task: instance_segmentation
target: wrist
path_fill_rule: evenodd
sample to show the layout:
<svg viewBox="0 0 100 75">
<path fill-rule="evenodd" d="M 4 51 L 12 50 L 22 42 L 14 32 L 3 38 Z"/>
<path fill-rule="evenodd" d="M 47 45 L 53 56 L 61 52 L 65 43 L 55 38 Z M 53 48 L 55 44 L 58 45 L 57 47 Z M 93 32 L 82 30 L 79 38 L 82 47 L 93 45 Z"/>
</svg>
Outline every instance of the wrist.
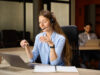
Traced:
<svg viewBox="0 0 100 75">
<path fill-rule="evenodd" d="M 48 44 L 49 46 L 53 46 L 54 45 L 52 41 L 49 41 Z"/>
<path fill-rule="evenodd" d="M 51 47 L 50 45 L 50 48 L 55 48 L 55 47 L 54 43 Z"/>
</svg>

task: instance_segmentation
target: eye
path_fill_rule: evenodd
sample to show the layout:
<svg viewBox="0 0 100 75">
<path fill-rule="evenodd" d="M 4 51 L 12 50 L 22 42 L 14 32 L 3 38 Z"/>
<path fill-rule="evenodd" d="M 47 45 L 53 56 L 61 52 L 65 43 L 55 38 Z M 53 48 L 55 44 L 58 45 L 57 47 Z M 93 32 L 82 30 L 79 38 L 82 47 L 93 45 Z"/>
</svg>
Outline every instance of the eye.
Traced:
<svg viewBox="0 0 100 75">
<path fill-rule="evenodd" d="M 48 21 L 43 21 L 43 23 L 46 23 Z"/>
</svg>

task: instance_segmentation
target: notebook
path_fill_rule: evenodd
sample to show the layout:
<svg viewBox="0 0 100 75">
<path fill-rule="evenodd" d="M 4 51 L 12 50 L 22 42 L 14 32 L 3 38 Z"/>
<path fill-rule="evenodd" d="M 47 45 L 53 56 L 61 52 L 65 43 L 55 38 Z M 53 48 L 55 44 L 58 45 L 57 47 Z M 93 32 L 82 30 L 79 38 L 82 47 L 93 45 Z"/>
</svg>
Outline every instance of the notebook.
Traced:
<svg viewBox="0 0 100 75">
<path fill-rule="evenodd" d="M 75 66 L 56 66 L 44 65 L 35 65 L 33 71 L 34 72 L 78 72 L 78 71 Z"/>
<path fill-rule="evenodd" d="M 93 40 L 88 40 L 85 45 L 87 47 L 100 47 L 100 39 L 97 39 Z"/>
<path fill-rule="evenodd" d="M 24 68 L 31 69 L 35 68 L 34 67 L 34 64 L 32 63 L 26 63 L 22 60 L 20 56 L 11 54 L 1 53 L 0 52 L 0 56 L 2 56 L 11 66 Z"/>
</svg>

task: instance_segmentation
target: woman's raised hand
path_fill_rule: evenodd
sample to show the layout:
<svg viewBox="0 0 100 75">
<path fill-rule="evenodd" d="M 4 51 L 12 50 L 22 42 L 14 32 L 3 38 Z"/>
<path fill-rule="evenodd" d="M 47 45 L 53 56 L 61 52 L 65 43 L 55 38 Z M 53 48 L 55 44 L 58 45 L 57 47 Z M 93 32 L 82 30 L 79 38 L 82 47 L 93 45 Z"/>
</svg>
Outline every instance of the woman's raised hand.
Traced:
<svg viewBox="0 0 100 75">
<path fill-rule="evenodd" d="M 22 40 L 20 43 L 21 47 L 24 48 L 28 46 L 29 46 L 29 44 L 26 40 Z"/>
</svg>

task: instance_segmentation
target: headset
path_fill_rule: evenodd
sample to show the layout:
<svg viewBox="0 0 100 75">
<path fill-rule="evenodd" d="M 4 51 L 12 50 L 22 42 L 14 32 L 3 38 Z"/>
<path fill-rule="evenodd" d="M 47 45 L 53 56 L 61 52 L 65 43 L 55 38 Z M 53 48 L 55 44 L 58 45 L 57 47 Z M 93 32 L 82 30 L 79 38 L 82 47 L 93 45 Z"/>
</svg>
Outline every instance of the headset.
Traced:
<svg viewBox="0 0 100 75">
<path fill-rule="evenodd" d="M 54 20 L 51 15 L 50 20 L 51 24 L 55 23 L 54 22 Z"/>
</svg>

